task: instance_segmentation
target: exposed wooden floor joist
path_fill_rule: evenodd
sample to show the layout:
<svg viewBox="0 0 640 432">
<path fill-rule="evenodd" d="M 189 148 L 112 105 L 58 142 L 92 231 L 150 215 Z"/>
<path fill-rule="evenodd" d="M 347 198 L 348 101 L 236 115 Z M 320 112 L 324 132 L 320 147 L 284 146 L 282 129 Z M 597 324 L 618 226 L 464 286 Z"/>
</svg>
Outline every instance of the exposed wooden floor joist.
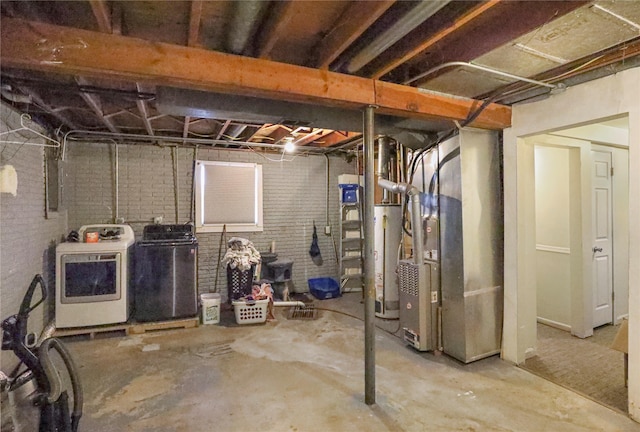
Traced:
<svg viewBox="0 0 640 432">
<path fill-rule="evenodd" d="M 430 119 L 441 118 L 460 121 L 465 119 L 471 109 L 479 105 L 477 101 L 422 92 L 415 88 L 337 73 L 259 59 L 176 45 L 150 42 L 139 39 L 17 19 L 4 19 L 1 36 L 1 66 L 114 79 L 128 79 L 160 85 L 197 89 L 357 109 L 370 105 L 378 105 L 380 112 L 394 116 Z M 489 104 L 472 125 L 490 129 L 502 129 L 510 126 L 511 108 L 498 104 Z"/>
</svg>

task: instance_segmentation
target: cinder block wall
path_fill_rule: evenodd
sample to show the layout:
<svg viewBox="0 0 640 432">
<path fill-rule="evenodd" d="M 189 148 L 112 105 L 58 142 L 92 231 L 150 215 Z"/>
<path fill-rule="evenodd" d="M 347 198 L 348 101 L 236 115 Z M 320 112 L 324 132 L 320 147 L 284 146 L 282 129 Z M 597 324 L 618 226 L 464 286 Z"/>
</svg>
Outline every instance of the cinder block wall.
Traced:
<svg viewBox="0 0 640 432">
<path fill-rule="evenodd" d="M 326 175 L 326 158 L 320 155 L 295 157 L 291 162 L 280 162 L 280 155 L 218 149 L 198 149 L 197 158 L 203 160 L 260 163 L 263 167 L 264 215 L 264 231 L 259 233 L 227 233 L 227 238 L 238 236 L 250 239 L 260 251 L 267 251 L 274 240 L 279 258 L 293 259 L 293 283 L 297 292 L 307 292 L 307 278 L 320 277 L 339 277 L 333 239 L 338 243 L 339 203 L 338 174 L 355 173 L 355 166 L 338 157 L 330 157 L 329 200 L 328 212 L 334 238 L 325 235 L 327 182 Z M 140 145 L 118 145 L 118 217 L 123 217 L 140 237 L 145 224 L 152 223 L 153 217 L 162 216 L 165 223 L 185 223 L 192 220 L 192 175 L 194 150 Z M 115 172 L 115 148 L 114 144 L 74 143 L 68 147 L 64 181 L 63 197 L 69 210 L 69 229 L 77 229 L 82 225 L 93 223 L 112 223 L 116 215 Z M 221 265 L 216 283 L 221 233 L 202 233 L 197 235 L 199 243 L 198 278 L 200 292 L 220 292 L 226 300 L 226 269 Z M 319 244 L 324 262 L 322 266 L 315 266 L 308 253 L 311 244 L 314 219 L 318 228 Z M 178 218 L 175 212 L 174 178 L 177 178 Z M 222 244 L 222 255 L 226 250 L 226 244 Z M 175 153 L 176 169 L 171 153 Z"/>
<path fill-rule="evenodd" d="M 67 229 L 67 219 L 64 210 L 45 219 L 44 156 L 43 147 L 28 145 L 5 144 L 0 142 L 0 166 L 11 165 L 16 169 L 18 179 L 17 196 L 7 193 L 0 193 L 0 320 L 18 312 L 23 296 L 35 274 L 42 273 L 47 283 L 52 305 L 55 293 L 55 246 L 63 237 Z M 20 115 L 4 105 L 0 103 L 0 129 L 2 132 L 20 127 Z M 42 329 L 44 318 L 50 315 L 49 305 L 39 308 L 30 316 L 29 330 L 38 332 Z M 2 351 L 2 364 L 5 372 L 14 360 L 12 354 Z M 14 135 L 5 135 L 2 139 L 27 139 Z M 28 143 L 41 143 L 41 139 L 33 140 Z"/>
</svg>

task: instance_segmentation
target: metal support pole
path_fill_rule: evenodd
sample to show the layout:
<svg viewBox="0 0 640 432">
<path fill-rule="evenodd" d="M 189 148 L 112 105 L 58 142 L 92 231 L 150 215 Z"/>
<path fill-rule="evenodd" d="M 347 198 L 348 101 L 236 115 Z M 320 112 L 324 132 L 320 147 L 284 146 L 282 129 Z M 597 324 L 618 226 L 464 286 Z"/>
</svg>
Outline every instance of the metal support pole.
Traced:
<svg viewBox="0 0 640 432">
<path fill-rule="evenodd" d="M 375 171 L 374 156 L 374 111 L 376 107 L 370 105 L 365 108 L 363 129 L 364 135 L 364 217 L 363 221 L 364 231 L 364 282 L 365 351 L 365 404 L 370 405 L 375 404 L 375 287 L 374 282 L 375 274 L 374 251 L 374 200 L 375 180 L 374 175 Z"/>
</svg>

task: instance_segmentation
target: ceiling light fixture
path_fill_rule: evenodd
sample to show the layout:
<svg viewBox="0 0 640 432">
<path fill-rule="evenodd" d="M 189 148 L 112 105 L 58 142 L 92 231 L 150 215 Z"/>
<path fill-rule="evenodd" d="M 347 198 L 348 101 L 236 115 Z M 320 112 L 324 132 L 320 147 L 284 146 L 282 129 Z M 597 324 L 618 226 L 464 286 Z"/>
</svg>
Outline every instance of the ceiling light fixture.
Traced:
<svg viewBox="0 0 640 432">
<path fill-rule="evenodd" d="M 293 152 L 295 149 L 295 145 L 291 140 L 287 140 L 287 141 L 284 146 L 285 153 L 286 152 L 290 153 Z"/>
</svg>

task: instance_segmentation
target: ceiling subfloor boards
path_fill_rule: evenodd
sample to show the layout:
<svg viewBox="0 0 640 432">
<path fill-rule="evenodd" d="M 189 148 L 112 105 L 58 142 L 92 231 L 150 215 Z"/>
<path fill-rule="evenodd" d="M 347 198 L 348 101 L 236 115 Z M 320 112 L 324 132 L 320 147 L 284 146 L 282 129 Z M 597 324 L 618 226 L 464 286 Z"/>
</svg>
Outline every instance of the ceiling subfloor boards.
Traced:
<svg viewBox="0 0 640 432">
<path fill-rule="evenodd" d="M 2 66 L 115 79 L 126 79 L 155 84 L 247 95 L 360 110 L 367 105 L 378 105 L 383 113 L 396 116 L 428 119 L 439 118 L 463 121 L 478 101 L 424 93 L 411 88 L 353 76 L 264 60 L 237 56 L 182 46 L 161 43 L 16 19 L 3 19 L 0 56 Z M 491 104 L 481 113 L 473 124 L 477 127 L 495 129 L 509 127 L 511 118 L 509 107 Z M 47 41 L 43 47 L 42 39 Z"/>
<path fill-rule="evenodd" d="M 456 61 L 469 62 L 505 44 L 510 41 L 573 11 L 587 3 L 586 1 L 542 1 L 524 2 L 501 1 L 475 18 L 471 25 L 461 27 L 458 31 L 453 32 L 430 46 L 428 50 L 422 52 L 392 71 L 389 75 L 398 78 L 398 81 L 403 81 L 440 64 Z M 420 81 L 415 84 L 419 87 L 425 83 Z"/>
</svg>

